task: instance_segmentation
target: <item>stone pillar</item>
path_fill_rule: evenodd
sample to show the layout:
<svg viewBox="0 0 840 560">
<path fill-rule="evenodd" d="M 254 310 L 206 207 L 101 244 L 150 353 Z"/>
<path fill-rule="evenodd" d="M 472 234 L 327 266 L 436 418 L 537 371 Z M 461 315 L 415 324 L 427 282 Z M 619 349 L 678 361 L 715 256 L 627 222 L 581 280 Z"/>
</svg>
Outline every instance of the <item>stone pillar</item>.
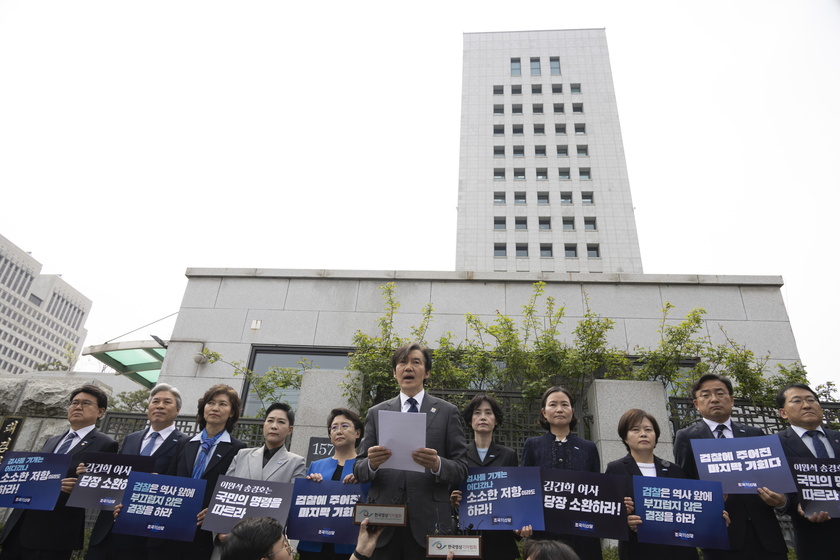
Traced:
<svg viewBox="0 0 840 560">
<path fill-rule="evenodd" d="M 330 411 L 334 408 L 350 408 L 347 397 L 342 396 L 344 384 L 352 381 L 346 370 L 333 370 L 311 369 L 303 373 L 299 404 L 295 411 L 295 424 L 290 451 L 306 457 L 308 453 L 310 437 L 328 437 L 326 421 Z M 351 371 L 350 376 L 359 375 Z"/>
<path fill-rule="evenodd" d="M 668 414 L 666 392 L 662 382 L 614 380 L 594 380 L 587 394 L 589 412 L 594 416 L 591 432 L 592 440 L 597 446 L 600 454 L 602 473 L 608 463 L 625 456 L 627 452 L 617 433 L 618 422 L 622 414 L 632 408 L 640 408 L 652 414 L 658 422 L 661 432 L 655 451 L 656 455 L 669 461 L 673 460 L 673 441 Z"/>
</svg>

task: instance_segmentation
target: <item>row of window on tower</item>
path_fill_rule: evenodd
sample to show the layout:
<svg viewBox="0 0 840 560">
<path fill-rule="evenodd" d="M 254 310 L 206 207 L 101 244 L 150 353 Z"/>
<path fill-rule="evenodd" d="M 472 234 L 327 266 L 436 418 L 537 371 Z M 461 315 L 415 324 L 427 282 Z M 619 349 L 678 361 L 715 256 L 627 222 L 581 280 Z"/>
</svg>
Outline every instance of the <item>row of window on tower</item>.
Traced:
<svg viewBox="0 0 840 560">
<path fill-rule="evenodd" d="M 578 244 L 563 244 L 563 256 L 566 258 L 579 258 Z M 554 257 L 554 246 L 550 243 L 539 243 L 538 248 L 540 257 L 549 258 Z M 513 255 L 517 257 L 530 257 L 529 244 L 525 243 L 515 243 Z M 599 244 L 585 244 L 585 255 L 589 258 L 600 258 L 600 249 Z M 508 257 L 508 244 L 502 243 L 494 243 L 493 252 L 494 257 Z"/>
<path fill-rule="evenodd" d="M 566 103 L 553 103 L 551 105 L 553 114 L 566 114 Z M 531 108 L 532 114 L 539 115 L 545 114 L 545 105 L 542 103 L 532 103 Z M 523 104 L 510 104 L 510 111 L 512 115 L 520 115 L 524 114 Z M 584 103 L 572 103 L 572 114 L 584 114 Z M 505 105 L 501 104 L 493 104 L 493 114 L 497 116 L 505 114 Z"/>
<path fill-rule="evenodd" d="M 549 205 L 551 202 L 550 197 L 550 193 L 546 191 L 541 191 L 536 193 L 536 201 L 538 205 Z M 493 201 L 494 205 L 503 205 L 507 203 L 508 199 L 507 193 L 500 191 L 496 191 L 493 195 Z M 523 191 L 518 191 L 513 193 L 513 203 L 516 205 L 523 205 L 527 204 L 527 193 Z M 560 205 L 572 205 L 574 202 L 572 192 L 564 191 L 559 193 Z M 586 205 L 595 205 L 594 192 L 580 192 L 581 204 Z"/>
<path fill-rule="evenodd" d="M 493 146 L 493 157 L 502 158 L 512 152 L 513 157 L 525 157 L 525 145 L 513 145 L 509 151 L 505 146 Z M 556 155 L 559 157 L 569 157 L 569 146 L 566 144 L 556 145 Z M 546 145 L 536 145 L 534 148 L 534 157 L 547 157 L 548 150 Z M 576 153 L 578 157 L 589 157 L 589 149 L 588 145 L 576 145 Z"/>
<path fill-rule="evenodd" d="M 533 220 L 537 219 L 537 226 L 539 230 L 548 231 L 552 231 L 552 217 L 548 216 L 542 216 L 538 217 L 530 217 L 533 226 Z M 561 217 L 562 231 L 576 231 L 576 217 Z M 493 229 L 507 231 L 509 218 L 504 216 L 494 216 Z M 594 217 L 583 217 L 583 231 L 597 231 L 597 219 Z M 527 231 L 529 218 L 527 217 L 514 217 L 514 230 Z"/>
<path fill-rule="evenodd" d="M 531 84 L 530 86 L 531 94 L 536 95 L 543 94 L 543 84 Z M 582 94 L 581 83 L 573 83 L 569 85 L 569 90 L 571 94 Z M 552 95 L 553 94 L 563 94 L 563 84 L 554 83 L 550 85 Z M 512 84 L 510 87 L 510 91 L 511 95 L 522 95 L 522 84 Z M 505 91 L 505 85 L 493 85 L 493 95 L 504 95 Z"/>
<path fill-rule="evenodd" d="M 497 181 L 501 181 L 506 179 L 507 173 L 505 168 L 494 168 L 493 173 L 493 179 Z M 578 178 L 582 180 L 592 180 L 592 172 L 590 168 L 578 168 Z M 535 168 L 535 175 L 537 180 L 549 180 L 549 175 L 548 168 Z M 514 180 L 526 180 L 526 168 L 513 168 L 513 176 Z M 560 180 L 571 180 L 571 172 L 570 168 L 558 168 L 558 176 Z"/>
<path fill-rule="evenodd" d="M 512 77 L 518 77 L 522 76 L 522 60 L 520 57 L 510 58 L 510 69 Z M 530 76 L 538 76 L 542 75 L 542 66 L 540 57 L 530 57 Z M 550 75 L 556 76 L 561 75 L 560 57 L 549 57 L 549 69 Z"/>
<path fill-rule="evenodd" d="M 553 125 L 554 135 L 567 135 L 567 123 L 556 123 Z M 542 123 L 534 123 L 532 126 L 533 134 L 538 135 L 546 135 L 546 126 Z M 573 127 L 575 135 L 583 135 L 587 134 L 586 123 L 574 123 Z M 493 136 L 504 136 L 506 133 L 506 126 L 503 124 L 495 124 L 493 127 Z M 524 124 L 513 124 L 510 129 L 513 136 L 524 135 Z"/>
</svg>

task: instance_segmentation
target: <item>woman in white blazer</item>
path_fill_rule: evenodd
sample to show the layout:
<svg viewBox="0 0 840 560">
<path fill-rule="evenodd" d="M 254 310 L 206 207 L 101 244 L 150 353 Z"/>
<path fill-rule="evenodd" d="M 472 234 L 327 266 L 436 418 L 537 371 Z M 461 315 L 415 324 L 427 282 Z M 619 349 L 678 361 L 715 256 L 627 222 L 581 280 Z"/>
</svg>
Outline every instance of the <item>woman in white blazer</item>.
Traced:
<svg viewBox="0 0 840 560">
<path fill-rule="evenodd" d="M 273 403 L 267 410 L 263 427 L 265 445 L 260 447 L 243 449 L 238 452 L 227 471 L 226 475 L 247 479 L 289 483 L 296 478 L 302 478 L 306 476 L 305 458 L 286 450 L 286 438 L 292 433 L 294 426 L 294 413 L 287 403 Z M 221 556 L 221 545 L 228 535 L 218 534 L 215 540 L 216 546 L 211 560 L 219 560 Z"/>
</svg>

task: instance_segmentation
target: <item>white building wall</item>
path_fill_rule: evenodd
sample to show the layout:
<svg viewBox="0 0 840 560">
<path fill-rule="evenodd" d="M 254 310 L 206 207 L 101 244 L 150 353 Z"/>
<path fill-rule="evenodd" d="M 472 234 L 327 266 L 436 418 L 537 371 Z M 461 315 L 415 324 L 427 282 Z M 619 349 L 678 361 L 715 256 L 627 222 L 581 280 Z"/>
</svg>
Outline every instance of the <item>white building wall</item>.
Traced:
<svg viewBox="0 0 840 560">
<path fill-rule="evenodd" d="M 760 355 L 771 354 L 770 364 L 795 362 L 800 358 L 781 295 L 782 278 L 771 276 L 731 276 L 496 273 L 272 270 L 266 269 L 189 269 L 187 288 L 159 379 L 182 389 L 188 407 L 212 384 L 223 382 L 242 390 L 243 378 L 233 376 L 227 364 L 196 363 L 195 355 L 206 347 L 223 354 L 225 360 L 247 364 L 253 345 L 282 345 L 350 347 L 355 331 L 378 335 L 377 319 L 385 313 L 380 286 L 393 280 L 401 306 L 395 320 L 399 334 L 409 336 L 411 327 L 420 324 L 423 307 L 430 302 L 435 309 L 427 338 L 430 344 L 449 331 L 454 334 L 456 343 L 466 336 L 465 313 L 473 313 L 492 323 L 497 311 L 518 319 L 538 280 L 546 281 L 545 296 L 552 296 L 566 309 L 564 339 L 571 343 L 575 326 L 584 313 L 587 299 L 592 311 L 616 321 L 608 344 L 631 353 L 657 344 L 662 310 L 667 301 L 675 306 L 670 315 L 676 323 L 694 308 L 706 308 L 703 329 L 715 342 L 724 342 L 723 328 L 730 337 Z M 251 328 L 254 319 L 261 321 L 258 331 Z"/>
<path fill-rule="evenodd" d="M 604 29 L 570 30 L 464 34 L 464 50 L 456 269 L 472 271 L 531 272 L 601 272 L 642 273 L 642 265 Z M 511 76 L 511 58 L 520 58 L 522 76 Z M 540 59 L 540 76 L 530 76 L 530 58 Z M 566 258 L 563 252 L 567 243 L 576 246 L 577 258 Z M 559 58 L 561 75 L 551 75 L 551 57 Z M 493 229 L 495 217 L 506 217 L 506 230 Z M 504 244 L 508 255 L 503 257 L 494 256 L 494 245 Z M 539 217 L 551 218 L 551 230 L 539 229 Z M 597 246 L 601 256 L 594 259 L 587 256 L 587 246 Z M 516 217 L 527 219 L 527 230 L 515 230 Z M 585 230 L 584 218 L 595 218 L 596 231 Z M 574 218 L 574 231 L 563 229 L 563 218 Z M 517 244 L 528 246 L 528 257 L 517 257 Z M 542 245 L 551 245 L 553 257 L 540 257 Z M 495 192 L 506 193 L 505 204 L 494 203 Z M 516 192 L 525 192 L 525 204 L 514 203 Z M 538 204 L 538 193 L 548 193 L 549 204 Z M 571 193 L 572 204 L 561 204 L 561 193 Z M 494 169 L 505 169 L 505 179 L 494 179 Z M 515 169 L 525 169 L 525 180 L 514 178 Z M 586 134 L 575 134 L 575 124 L 585 124 Z M 557 146 L 567 146 L 568 156 L 557 156 Z M 564 114 L 554 114 L 554 103 L 563 103 Z M 594 204 L 584 204 L 583 193 L 592 193 Z M 586 146 L 589 155 L 578 157 L 577 146 Z M 580 179 L 580 169 L 589 169 L 591 179 Z M 494 125 L 504 125 L 504 135 L 494 134 Z M 524 157 L 514 156 L 514 147 L 523 146 Z M 504 157 L 494 156 L 494 147 L 504 147 Z M 547 179 L 537 179 L 537 169 L 546 169 Z M 557 124 L 566 125 L 565 135 L 554 132 Z M 535 147 L 545 147 L 546 156 L 536 156 Z M 569 179 L 561 179 L 559 169 L 569 169 Z M 552 93 L 552 85 L 562 85 L 563 93 Z M 583 104 L 583 113 L 574 113 L 574 104 Z M 523 114 L 513 114 L 513 105 L 521 105 Z M 504 114 L 493 114 L 496 105 L 502 105 Z M 513 134 L 514 125 L 523 127 L 523 134 Z M 532 85 L 540 85 L 543 93 L 532 93 Z M 542 104 L 542 114 L 535 114 L 534 104 Z M 572 93 L 572 84 L 580 85 L 580 93 Z M 494 94 L 494 86 L 502 86 L 503 94 Z M 535 126 L 544 126 L 544 134 L 535 133 Z M 512 93 L 513 86 L 521 87 L 521 94 Z"/>
</svg>

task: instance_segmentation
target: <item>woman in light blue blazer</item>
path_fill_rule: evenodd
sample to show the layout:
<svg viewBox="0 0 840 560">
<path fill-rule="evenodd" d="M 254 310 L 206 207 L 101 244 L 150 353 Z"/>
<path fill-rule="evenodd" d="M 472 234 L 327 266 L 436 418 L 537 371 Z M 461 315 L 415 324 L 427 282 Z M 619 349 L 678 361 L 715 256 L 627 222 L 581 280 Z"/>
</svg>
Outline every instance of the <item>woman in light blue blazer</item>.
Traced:
<svg viewBox="0 0 840 560">
<path fill-rule="evenodd" d="M 325 458 L 311 463 L 307 475 L 308 479 L 318 482 L 325 480 L 341 481 L 345 483 L 356 483 L 353 473 L 353 467 L 356 456 L 356 446 L 361 440 L 363 432 L 363 425 L 358 415 L 349 409 L 337 408 L 331 411 L 328 417 L 327 426 L 329 436 L 335 452 L 332 457 Z M 354 550 L 354 544 L 338 544 L 304 541 L 300 541 L 297 548 L 300 560 L 346 560 Z"/>
</svg>

